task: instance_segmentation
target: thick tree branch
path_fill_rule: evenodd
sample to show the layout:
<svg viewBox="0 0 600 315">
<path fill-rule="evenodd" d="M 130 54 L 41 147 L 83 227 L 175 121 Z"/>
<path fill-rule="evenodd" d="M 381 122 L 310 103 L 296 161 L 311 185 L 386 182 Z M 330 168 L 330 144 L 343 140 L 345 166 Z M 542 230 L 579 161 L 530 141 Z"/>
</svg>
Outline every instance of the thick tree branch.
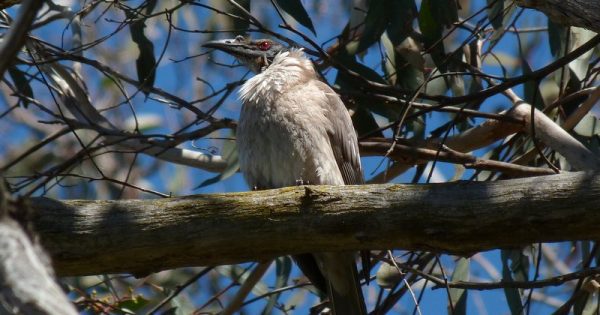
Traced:
<svg viewBox="0 0 600 315">
<path fill-rule="evenodd" d="M 77 313 L 74 307 L 54 279 L 54 273 L 50 266 L 48 257 L 39 245 L 35 236 L 28 234 L 23 226 L 13 219 L 11 215 L 18 215 L 23 216 L 28 210 L 23 208 L 21 204 L 15 203 L 9 196 L 4 185 L 4 179 L 0 177 L 0 314 L 63 314 L 68 315 Z"/>
<path fill-rule="evenodd" d="M 33 244 L 22 228 L 15 221 L 5 217 L 0 222 L 0 299 L 4 302 L 0 309 L 0 313 L 7 311 L 12 314 L 78 314 L 75 309 L 59 286 L 55 281 L 46 256 L 38 245 Z"/>
<path fill-rule="evenodd" d="M 523 7 L 532 8 L 540 11 L 547 15 L 554 22 L 566 25 L 582 27 L 596 32 L 600 32 L 600 2 L 596 0 L 516 0 L 517 4 Z"/>
<path fill-rule="evenodd" d="M 53 257 L 57 273 L 64 276 L 70 275 L 129 272 L 137 274 L 184 266 L 222 264 L 264 259 L 285 254 L 322 251 L 395 248 L 429 250 L 462 254 L 502 247 L 516 247 L 531 243 L 600 238 L 600 212 L 596 211 L 600 192 L 600 176 L 593 173 L 566 173 L 559 175 L 481 183 L 475 182 L 425 185 L 309 186 L 241 193 L 205 195 L 155 200 L 95 201 L 76 200 L 62 202 L 42 197 L 30 200 L 36 213 L 34 221 L 43 243 Z"/>
</svg>

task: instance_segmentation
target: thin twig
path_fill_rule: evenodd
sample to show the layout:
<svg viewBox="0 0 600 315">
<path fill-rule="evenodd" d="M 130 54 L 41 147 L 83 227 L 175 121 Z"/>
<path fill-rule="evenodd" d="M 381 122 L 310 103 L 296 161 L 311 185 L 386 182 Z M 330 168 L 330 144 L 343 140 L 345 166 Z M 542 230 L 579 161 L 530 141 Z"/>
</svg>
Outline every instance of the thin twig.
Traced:
<svg viewBox="0 0 600 315">
<path fill-rule="evenodd" d="M 237 311 L 243 304 L 243 301 L 253 288 L 256 284 L 262 277 L 269 267 L 273 261 L 259 263 L 239 289 L 235 296 L 230 300 L 229 304 L 221 313 L 221 315 L 230 315 Z"/>
<path fill-rule="evenodd" d="M 157 305 L 148 312 L 147 315 L 151 315 L 158 311 L 158 310 L 169 302 L 179 294 L 186 288 L 211 271 L 215 267 L 207 267 L 202 270 L 188 280 L 184 283 L 178 286 L 165 298 Z"/>
</svg>

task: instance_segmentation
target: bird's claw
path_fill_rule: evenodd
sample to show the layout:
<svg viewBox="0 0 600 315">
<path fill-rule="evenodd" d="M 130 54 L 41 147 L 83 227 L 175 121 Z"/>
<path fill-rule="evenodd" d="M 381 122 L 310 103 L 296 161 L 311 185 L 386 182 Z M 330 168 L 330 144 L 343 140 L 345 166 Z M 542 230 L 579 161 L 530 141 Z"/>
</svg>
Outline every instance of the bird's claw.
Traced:
<svg viewBox="0 0 600 315">
<path fill-rule="evenodd" d="M 309 181 L 307 180 L 305 181 L 301 179 L 297 179 L 296 182 L 296 186 L 298 186 L 309 185 Z"/>
</svg>

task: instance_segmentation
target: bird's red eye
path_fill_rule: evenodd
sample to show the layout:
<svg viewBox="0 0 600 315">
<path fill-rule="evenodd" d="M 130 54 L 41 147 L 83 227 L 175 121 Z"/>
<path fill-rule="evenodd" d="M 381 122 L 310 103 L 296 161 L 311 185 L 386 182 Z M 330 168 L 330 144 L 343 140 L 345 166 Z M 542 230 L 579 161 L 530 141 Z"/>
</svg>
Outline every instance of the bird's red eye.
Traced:
<svg viewBox="0 0 600 315">
<path fill-rule="evenodd" d="M 264 51 L 268 50 L 271 46 L 271 43 L 267 41 L 263 41 L 263 42 L 258 43 L 257 47 L 261 50 Z"/>
</svg>

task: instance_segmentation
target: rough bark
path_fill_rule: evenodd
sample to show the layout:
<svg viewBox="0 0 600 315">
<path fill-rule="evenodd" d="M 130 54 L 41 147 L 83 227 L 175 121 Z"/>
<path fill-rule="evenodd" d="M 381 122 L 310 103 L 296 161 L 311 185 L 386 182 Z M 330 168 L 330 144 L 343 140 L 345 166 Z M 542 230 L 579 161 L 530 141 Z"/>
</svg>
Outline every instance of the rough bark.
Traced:
<svg viewBox="0 0 600 315">
<path fill-rule="evenodd" d="M 42 238 L 42 242 L 52 255 L 57 273 L 61 276 L 128 272 L 139 274 L 183 266 L 222 264 L 264 259 L 287 254 L 324 251 L 395 248 L 428 250 L 464 254 L 496 248 L 516 247 L 535 242 L 548 242 L 583 239 L 600 239 L 600 214 L 597 202 L 600 196 L 600 176 L 593 173 L 566 173 L 560 175 L 482 183 L 464 182 L 446 184 L 416 185 L 318 186 L 293 187 L 274 190 L 239 193 L 203 195 L 157 200 L 91 201 L 83 200 L 60 201 L 44 198 L 30 200 L 35 210 L 34 223 Z"/>
<path fill-rule="evenodd" d="M 523 7 L 536 9 L 542 12 L 555 22 L 561 24 L 586 28 L 595 32 L 600 33 L 600 1 L 596 0 L 516 0 L 517 4 Z"/>
<path fill-rule="evenodd" d="M 78 314 L 73 305 L 69 300 L 55 281 L 49 262 L 41 248 L 32 243 L 19 224 L 5 216 L 0 222 L 0 300 L 2 304 L 0 308 L 0 313 L 8 312 L 15 314 Z"/>
</svg>

